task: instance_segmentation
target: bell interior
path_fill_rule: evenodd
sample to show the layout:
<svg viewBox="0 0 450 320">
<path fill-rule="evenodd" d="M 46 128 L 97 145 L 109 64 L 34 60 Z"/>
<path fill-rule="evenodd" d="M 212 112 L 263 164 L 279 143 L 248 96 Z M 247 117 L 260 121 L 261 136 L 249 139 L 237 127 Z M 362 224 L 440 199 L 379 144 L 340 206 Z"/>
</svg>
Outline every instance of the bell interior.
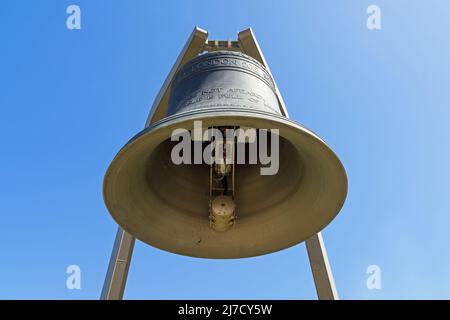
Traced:
<svg viewBox="0 0 450 320">
<path fill-rule="evenodd" d="M 189 219 L 197 220 L 199 224 L 208 224 L 209 204 L 210 195 L 209 191 L 210 165 L 203 162 L 199 164 L 193 164 L 193 158 L 190 164 L 174 164 L 171 158 L 171 151 L 177 142 L 168 139 L 156 147 L 154 151 L 148 157 L 145 176 L 147 189 L 142 192 L 147 194 L 151 193 L 155 195 L 156 199 L 166 206 Z M 278 172 L 273 175 L 261 175 L 260 167 L 266 167 L 270 165 L 261 165 L 258 158 L 258 164 L 249 164 L 248 157 L 249 148 L 247 142 L 245 149 L 245 164 L 238 164 L 236 153 L 234 158 L 235 168 L 235 198 L 237 214 L 240 223 L 253 216 L 257 215 L 262 216 L 272 208 L 276 208 L 282 202 L 288 201 L 294 189 L 298 189 L 302 182 L 303 176 L 303 163 L 301 156 L 291 144 L 285 139 L 280 137 L 279 142 L 279 163 Z M 156 204 L 148 202 L 146 206 L 150 208 Z M 194 150 L 194 141 L 190 150 Z M 270 155 L 273 150 L 268 150 Z"/>
<path fill-rule="evenodd" d="M 142 241 L 169 252 L 204 258 L 238 258 L 255 256 L 277 251 L 299 243 L 321 230 L 336 216 L 343 204 L 347 189 L 345 172 L 340 162 L 326 144 L 309 131 L 287 120 L 275 123 L 253 116 L 233 117 L 233 124 L 256 128 L 250 124 L 262 123 L 264 128 L 279 128 L 279 164 L 277 173 L 273 175 L 261 175 L 260 169 L 271 165 L 257 164 L 235 164 L 235 186 L 236 222 L 228 231 L 220 232 L 211 229 L 209 222 L 209 192 L 210 166 L 206 164 L 174 164 L 171 158 L 171 151 L 176 142 L 170 141 L 171 128 L 184 127 L 193 119 L 180 118 L 182 122 L 170 120 L 168 126 L 162 124 L 148 131 L 144 131 L 126 145 L 114 159 L 105 177 L 104 186 L 105 202 L 111 214 L 124 229 Z M 203 119 L 206 126 L 226 125 L 227 117 L 212 115 Z"/>
</svg>

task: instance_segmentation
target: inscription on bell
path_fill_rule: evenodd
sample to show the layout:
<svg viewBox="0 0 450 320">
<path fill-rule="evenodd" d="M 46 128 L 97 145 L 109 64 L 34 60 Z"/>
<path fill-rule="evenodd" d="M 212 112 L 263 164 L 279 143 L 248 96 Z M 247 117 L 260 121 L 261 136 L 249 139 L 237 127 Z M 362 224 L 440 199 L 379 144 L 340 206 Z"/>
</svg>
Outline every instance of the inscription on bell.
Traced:
<svg viewBox="0 0 450 320">
<path fill-rule="evenodd" d="M 276 109 L 268 104 L 262 95 L 256 92 L 248 90 L 241 88 L 229 88 L 217 87 L 213 88 L 198 90 L 187 96 L 186 99 L 182 100 L 178 106 L 177 105 L 176 112 L 180 108 L 185 108 L 191 105 L 199 103 L 203 101 L 222 100 L 241 100 L 245 105 L 245 100 L 254 104 L 260 104 L 260 109 L 269 108 L 276 111 Z M 252 107 L 253 109 L 256 107 Z"/>
<path fill-rule="evenodd" d="M 233 108 L 257 110 L 272 113 L 281 114 L 272 79 L 264 66 L 254 59 L 243 54 L 219 51 L 198 56 L 182 67 L 178 72 L 172 85 L 167 115 L 198 110 L 206 111 L 207 108 Z"/>
<path fill-rule="evenodd" d="M 249 71 L 255 74 L 265 80 L 274 90 L 274 85 L 272 80 L 270 76 L 267 71 L 255 63 L 250 60 L 247 61 L 241 58 L 231 58 L 228 57 L 224 58 L 218 58 L 203 60 L 196 63 L 191 64 L 189 68 L 185 68 L 177 75 L 177 79 L 175 79 L 175 83 L 192 74 L 213 67 L 232 67 L 241 68 Z"/>
</svg>

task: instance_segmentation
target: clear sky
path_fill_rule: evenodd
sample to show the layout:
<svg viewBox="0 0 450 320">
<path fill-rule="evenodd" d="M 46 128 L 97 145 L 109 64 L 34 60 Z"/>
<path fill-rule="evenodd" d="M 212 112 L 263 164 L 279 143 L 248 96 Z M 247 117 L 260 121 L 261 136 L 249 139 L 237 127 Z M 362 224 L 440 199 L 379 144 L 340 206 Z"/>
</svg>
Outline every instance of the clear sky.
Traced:
<svg viewBox="0 0 450 320">
<path fill-rule="evenodd" d="M 342 299 L 450 298 L 450 168 L 450 18 L 450 3 L 445 0 L 420 0 L 286 1 L 146 1 L 142 0 L 38 1 L 11 0 L 0 2 L 0 227 L 0 298 L 79 299 L 97 299 L 100 294 L 117 227 L 104 206 L 102 196 L 102 177 L 109 163 L 123 144 L 143 127 L 151 103 L 194 26 L 199 26 L 209 31 L 211 39 L 235 39 L 238 31 L 252 27 L 275 77 L 291 116 L 324 138 L 340 157 L 348 173 L 349 193 L 344 209 L 323 233 L 339 293 Z M 257 298 L 315 299 L 316 295 L 304 245 L 261 257 L 226 261 L 197 259 L 169 254 L 137 241 L 125 295 L 126 299 L 178 298 L 182 299 Z M 81 290 L 67 290 L 66 285 L 66 267 L 75 264 L 81 267 Z M 371 3 L 381 7 L 382 30 L 368 30 L 366 9 Z M 81 30 L 67 30 L 66 9 L 72 3 L 81 7 Z M 366 269 L 370 264 L 381 267 L 381 290 L 368 290 Z"/>
</svg>

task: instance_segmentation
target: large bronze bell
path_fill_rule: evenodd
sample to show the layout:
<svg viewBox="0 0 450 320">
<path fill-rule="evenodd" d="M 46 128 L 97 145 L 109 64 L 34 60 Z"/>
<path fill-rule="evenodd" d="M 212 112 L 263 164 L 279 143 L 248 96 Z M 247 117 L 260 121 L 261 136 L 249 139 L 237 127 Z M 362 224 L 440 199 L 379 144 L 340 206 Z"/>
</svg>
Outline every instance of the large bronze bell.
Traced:
<svg viewBox="0 0 450 320">
<path fill-rule="evenodd" d="M 347 193 L 347 182 L 345 170 L 335 153 L 314 133 L 282 115 L 271 76 L 259 62 L 242 53 L 220 51 L 197 56 L 179 70 L 172 85 L 167 116 L 139 133 L 122 148 L 111 163 L 104 178 L 104 199 L 109 212 L 121 227 L 140 240 L 163 250 L 184 255 L 207 258 L 242 258 L 270 253 L 298 244 L 318 232 L 330 223 L 342 207 Z M 274 175 L 260 175 L 260 164 L 235 164 L 233 193 L 236 218 L 229 230 L 221 232 L 211 227 L 211 208 L 212 204 L 210 187 L 211 167 L 207 164 L 174 164 L 171 158 L 171 149 L 175 143 L 169 139 L 176 128 L 194 129 L 194 121 L 201 121 L 204 128 L 240 127 L 266 129 L 279 129 L 280 152 L 278 173 Z"/>
</svg>

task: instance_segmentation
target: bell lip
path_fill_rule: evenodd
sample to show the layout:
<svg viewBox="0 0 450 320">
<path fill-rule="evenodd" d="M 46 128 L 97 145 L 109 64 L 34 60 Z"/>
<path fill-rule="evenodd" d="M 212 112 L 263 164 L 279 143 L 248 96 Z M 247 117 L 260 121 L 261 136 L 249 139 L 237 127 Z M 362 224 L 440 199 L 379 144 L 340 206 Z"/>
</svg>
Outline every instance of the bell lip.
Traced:
<svg viewBox="0 0 450 320">
<path fill-rule="evenodd" d="M 199 110 L 192 110 L 173 114 L 157 121 L 139 132 L 130 139 L 127 142 L 119 151 L 117 155 L 126 147 L 141 136 L 146 134 L 147 132 L 155 130 L 166 123 L 178 120 L 181 122 L 187 117 L 191 118 L 192 121 L 205 118 L 226 117 L 255 117 L 255 115 L 261 116 L 261 118 L 292 125 L 297 127 L 305 133 L 310 135 L 321 142 L 323 144 L 330 150 L 341 164 L 345 172 L 345 169 L 337 155 L 325 141 L 312 130 L 294 120 L 281 115 L 270 112 L 260 110 L 252 109 L 233 108 L 233 109 L 226 107 L 214 107 L 216 108 L 211 108 Z"/>
<path fill-rule="evenodd" d="M 304 242 L 312 236 L 324 230 L 337 216 L 341 211 L 344 206 L 348 193 L 348 177 L 344 166 L 338 156 L 324 140 L 311 130 L 295 121 L 281 115 L 258 110 L 233 109 L 221 107 L 212 109 L 191 111 L 179 113 L 166 117 L 143 129 L 134 136 L 120 149 L 111 162 L 108 167 L 103 178 L 102 189 L 102 194 L 105 205 L 110 215 L 117 224 L 124 230 L 128 232 L 127 228 L 122 226 L 111 213 L 111 209 L 106 198 L 106 193 L 107 181 L 115 162 L 134 144 L 138 142 L 140 138 L 154 131 L 162 129 L 168 125 L 173 126 L 181 122 L 200 120 L 208 118 L 232 118 L 236 121 L 236 118 L 253 118 L 257 115 L 262 119 L 277 122 L 283 125 L 289 125 L 294 126 L 304 134 L 306 134 L 317 140 L 317 142 L 321 143 L 334 158 L 336 163 L 339 167 L 342 175 L 342 197 L 335 214 L 332 219 L 325 224 L 320 230 L 314 232 L 299 242 L 289 244 L 275 251 L 258 253 L 252 255 L 225 257 L 215 257 L 187 254 L 177 251 L 173 251 L 169 249 L 141 240 L 144 243 L 160 250 L 168 252 L 182 256 L 186 256 L 195 258 L 221 260 L 251 258 L 265 255 L 282 251 Z M 131 233 L 134 238 L 140 239 Z M 161 139 L 160 143 L 165 141 Z"/>
</svg>

